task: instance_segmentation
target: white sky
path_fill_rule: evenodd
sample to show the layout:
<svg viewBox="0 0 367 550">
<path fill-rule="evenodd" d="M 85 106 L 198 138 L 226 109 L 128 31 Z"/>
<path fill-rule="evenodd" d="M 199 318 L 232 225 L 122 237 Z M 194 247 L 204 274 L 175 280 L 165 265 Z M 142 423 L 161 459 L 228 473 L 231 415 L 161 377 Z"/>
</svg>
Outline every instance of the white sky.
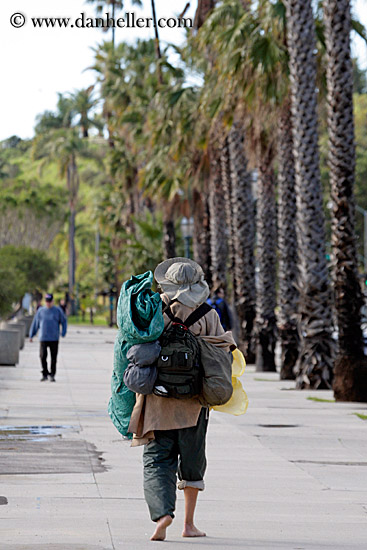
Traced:
<svg viewBox="0 0 367 550">
<path fill-rule="evenodd" d="M 92 71 L 84 71 L 93 64 L 93 53 L 91 49 L 110 35 L 96 29 L 68 28 L 33 28 L 30 17 L 69 17 L 75 19 L 83 12 L 89 17 L 95 17 L 93 6 L 81 0 L 12 0 L 6 4 L 3 0 L 0 10 L 0 46 L 2 53 L 0 64 L 1 83 L 0 94 L 0 141 L 14 134 L 24 138 L 32 137 L 34 124 L 36 115 L 47 109 L 54 111 L 57 99 L 57 92 L 68 92 L 87 87 L 95 81 L 95 76 Z M 157 17 L 169 17 L 179 14 L 184 9 L 187 0 L 156 0 Z M 133 40 L 137 37 L 146 38 L 153 36 L 153 29 L 116 29 L 116 42 L 124 40 Z M 177 29 L 161 29 L 160 33 L 161 41 L 179 43 L 183 38 L 183 32 Z M 361 66 L 367 67 L 367 49 L 362 40 L 354 40 L 353 53 L 359 57 Z M 367 0 L 352 0 L 352 4 L 361 22 L 367 24 Z M 124 11 L 136 11 L 140 16 L 150 17 L 150 0 L 144 0 L 145 7 L 142 11 L 133 6 L 126 0 Z M 21 28 L 13 28 L 10 23 L 11 15 L 18 12 L 24 14 L 28 22 Z M 198 0 L 191 0 L 191 6 L 186 15 L 193 17 Z"/>
</svg>

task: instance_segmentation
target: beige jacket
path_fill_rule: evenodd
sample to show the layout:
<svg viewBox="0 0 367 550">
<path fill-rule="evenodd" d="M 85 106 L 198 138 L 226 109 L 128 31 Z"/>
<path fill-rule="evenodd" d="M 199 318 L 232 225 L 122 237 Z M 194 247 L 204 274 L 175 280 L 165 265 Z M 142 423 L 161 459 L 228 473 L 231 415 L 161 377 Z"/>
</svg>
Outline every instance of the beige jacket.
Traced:
<svg viewBox="0 0 367 550">
<path fill-rule="evenodd" d="M 138 394 L 129 425 L 129 431 L 134 434 L 132 446 L 142 445 L 154 439 L 154 430 L 165 430 L 191 427 L 196 425 L 202 407 L 197 398 L 182 400 L 157 396 L 153 394 L 145 396 Z M 224 332 L 217 312 L 213 309 L 189 328 L 194 335 L 202 337 L 214 345 L 230 349 L 235 343 L 231 332 Z M 171 307 L 173 314 L 184 321 L 195 310 L 176 301 Z M 169 302 L 168 297 L 163 293 L 162 299 L 165 304 Z M 165 314 L 165 327 L 171 323 L 169 319 Z"/>
</svg>

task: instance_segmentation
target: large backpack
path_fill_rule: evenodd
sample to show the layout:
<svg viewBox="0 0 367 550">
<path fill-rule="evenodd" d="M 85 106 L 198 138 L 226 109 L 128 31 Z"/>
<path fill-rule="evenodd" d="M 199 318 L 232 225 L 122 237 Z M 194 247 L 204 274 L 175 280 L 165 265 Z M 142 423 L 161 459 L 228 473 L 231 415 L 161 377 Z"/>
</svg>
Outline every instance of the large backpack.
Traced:
<svg viewBox="0 0 367 550">
<path fill-rule="evenodd" d="M 170 308 L 171 303 L 164 310 L 172 322 L 164 331 L 160 339 L 161 348 L 161 352 L 157 362 L 157 366 L 158 374 L 153 392 L 155 394 L 162 397 L 171 397 L 179 399 L 187 399 L 200 395 L 202 388 L 202 375 L 203 373 L 200 358 L 200 350 L 198 342 L 195 336 L 190 332 L 189 328 L 212 309 L 208 304 L 204 303 L 199 307 L 184 321 L 174 316 Z"/>
</svg>

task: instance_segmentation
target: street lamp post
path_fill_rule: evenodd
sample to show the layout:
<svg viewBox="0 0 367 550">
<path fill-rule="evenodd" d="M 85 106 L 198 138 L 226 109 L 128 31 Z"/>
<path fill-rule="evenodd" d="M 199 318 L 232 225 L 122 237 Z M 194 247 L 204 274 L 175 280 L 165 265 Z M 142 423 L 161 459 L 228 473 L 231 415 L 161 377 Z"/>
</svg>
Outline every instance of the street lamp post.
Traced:
<svg viewBox="0 0 367 550">
<path fill-rule="evenodd" d="M 194 225 L 194 221 L 192 217 L 189 218 L 183 217 L 181 223 L 181 232 L 184 240 L 185 248 L 185 257 L 190 258 L 190 241 L 192 237 L 193 233 Z"/>
</svg>

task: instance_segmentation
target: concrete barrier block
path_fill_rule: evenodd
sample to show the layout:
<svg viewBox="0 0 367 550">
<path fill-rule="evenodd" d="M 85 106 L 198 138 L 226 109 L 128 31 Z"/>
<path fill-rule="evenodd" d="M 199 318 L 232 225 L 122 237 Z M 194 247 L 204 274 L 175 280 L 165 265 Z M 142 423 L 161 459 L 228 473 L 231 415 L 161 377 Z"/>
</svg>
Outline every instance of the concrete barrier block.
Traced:
<svg viewBox="0 0 367 550">
<path fill-rule="evenodd" d="M 19 321 L 19 322 L 10 321 L 8 322 L 2 322 L 0 326 L 0 329 L 9 330 L 17 330 L 19 331 L 21 336 L 20 341 L 20 349 L 23 349 L 25 341 L 26 330 L 26 326 L 25 323 Z"/>
<path fill-rule="evenodd" d="M 28 337 L 29 337 L 29 333 L 30 329 L 34 316 L 22 316 L 18 318 L 17 317 L 16 322 L 20 322 L 24 323 L 26 327 L 26 331 L 25 336 Z"/>
<path fill-rule="evenodd" d="M 19 361 L 19 352 L 21 340 L 21 331 L 13 329 L 6 330 L 0 329 L 0 366 L 15 366 Z"/>
</svg>

